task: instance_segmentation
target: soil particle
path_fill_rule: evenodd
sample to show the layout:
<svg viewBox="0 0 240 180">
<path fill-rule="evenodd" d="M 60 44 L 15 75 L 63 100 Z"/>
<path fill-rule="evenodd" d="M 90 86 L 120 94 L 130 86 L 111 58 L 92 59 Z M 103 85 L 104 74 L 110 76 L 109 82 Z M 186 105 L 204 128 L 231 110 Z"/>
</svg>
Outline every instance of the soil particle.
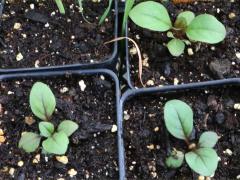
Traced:
<svg viewBox="0 0 240 180">
<path fill-rule="evenodd" d="M 219 61 L 220 60 L 214 60 L 216 61 L 212 61 L 209 65 L 209 68 L 214 75 L 217 76 L 218 79 L 224 79 L 222 78 L 226 77 L 226 75 L 229 75 L 231 67 L 231 62 L 227 60 L 223 60 Z"/>
</svg>

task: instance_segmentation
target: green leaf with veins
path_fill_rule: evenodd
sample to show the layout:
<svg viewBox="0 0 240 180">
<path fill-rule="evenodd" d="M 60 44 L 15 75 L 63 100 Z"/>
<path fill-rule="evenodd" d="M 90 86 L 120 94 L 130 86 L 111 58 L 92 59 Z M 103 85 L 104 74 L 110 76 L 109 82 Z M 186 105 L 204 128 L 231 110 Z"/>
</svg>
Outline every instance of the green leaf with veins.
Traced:
<svg viewBox="0 0 240 180">
<path fill-rule="evenodd" d="M 55 97 L 50 88 L 45 84 L 40 82 L 36 82 L 33 86 L 30 93 L 30 103 L 31 109 L 34 114 L 35 115 L 42 120 L 50 120 L 50 118 L 55 109 L 56 103 Z"/>
<path fill-rule="evenodd" d="M 40 134 L 45 137 L 49 137 L 53 134 L 54 130 L 54 125 L 52 123 L 48 122 L 40 122 L 39 125 Z"/>
<path fill-rule="evenodd" d="M 40 135 L 35 133 L 29 132 L 26 132 L 22 133 L 22 135 L 18 145 L 18 147 L 24 149 L 26 152 L 31 153 L 29 152 L 34 152 L 38 147 L 40 143 L 41 137 L 42 136 L 38 136 Z"/>
<path fill-rule="evenodd" d="M 191 107 L 186 104 L 185 102 L 178 100 L 171 100 L 167 102 L 164 107 L 164 116 L 165 124 L 167 129 L 173 136 L 177 138 L 187 140 L 190 135 L 192 131 L 193 127 L 193 113 Z"/>
<path fill-rule="evenodd" d="M 197 173 L 204 176 L 211 176 L 216 171 L 218 164 L 218 156 L 214 149 L 210 148 L 199 148 L 199 149 L 189 152 L 185 154 L 186 161 L 187 163 L 190 167 L 192 169 Z"/>
<path fill-rule="evenodd" d="M 184 156 L 183 152 L 175 150 L 174 149 L 170 156 L 166 159 L 166 163 L 167 167 L 172 168 L 178 168 L 182 165 L 184 160 Z"/>
<path fill-rule="evenodd" d="M 172 29 L 172 24 L 168 13 L 166 8 L 161 4 L 153 1 L 148 1 L 140 3 L 133 7 L 134 8 L 130 11 L 129 16 L 134 23 L 141 27 L 149 29 L 155 31 L 159 31 L 161 32 L 169 30 L 171 27 Z"/>
<path fill-rule="evenodd" d="M 60 155 L 62 155 L 66 153 L 68 147 L 69 141 L 68 137 L 67 136 L 64 132 L 57 132 L 53 134 L 54 135 L 50 137 L 44 141 L 43 141 L 42 145 L 45 151 L 49 153 Z"/>
<path fill-rule="evenodd" d="M 203 42 L 207 43 L 212 44 L 218 43 L 224 39 L 226 35 L 226 30 L 223 24 L 217 20 L 214 16 L 207 14 L 203 14 L 196 17 L 195 17 L 189 25 L 186 30 L 186 34 L 189 39 L 191 40 Z"/>
<path fill-rule="evenodd" d="M 200 137 L 199 141 L 198 146 L 201 147 L 213 148 L 216 144 L 218 140 L 218 136 L 215 132 L 209 131 L 205 132 L 200 136 Z"/>
<path fill-rule="evenodd" d="M 78 128 L 78 124 L 72 121 L 68 120 L 64 120 L 63 123 L 62 121 L 58 127 L 58 132 L 64 132 L 68 137 L 72 135 Z"/>
<path fill-rule="evenodd" d="M 179 55 L 183 54 L 185 47 L 185 45 L 183 41 L 179 39 L 173 39 L 169 41 L 167 45 L 167 47 L 170 53 L 174 56 L 181 56 Z"/>
</svg>

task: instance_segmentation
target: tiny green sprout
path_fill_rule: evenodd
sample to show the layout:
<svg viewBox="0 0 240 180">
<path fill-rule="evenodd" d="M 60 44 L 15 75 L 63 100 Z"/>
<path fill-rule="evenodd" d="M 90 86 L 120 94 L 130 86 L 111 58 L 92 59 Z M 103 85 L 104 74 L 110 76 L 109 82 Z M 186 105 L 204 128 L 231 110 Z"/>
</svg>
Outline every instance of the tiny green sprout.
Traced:
<svg viewBox="0 0 240 180">
<path fill-rule="evenodd" d="M 55 2 L 59 10 L 59 11 L 61 14 L 65 14 L 65 10 L 64 6 L 62 2 L 62 0 L 55 0 Z"/>
<path fill-rule="evenodd" d="M 100 16 L 99 25 L 101 25 L 102 24 L 108 15 L 111 9 L 113 0 L 108 0 L 109 2 L 108 6 L 101 17 Z"/>
<path fill-rule="evenodd" d="M 161 4 L 157 2 L 151 1 L 146 1 L 139 4 L 132 8 L 129 14 L 129 16 L 135 24 L 141 27 L 154 31 L 164 32 L 168 31 L 167 36 L 172 39 L 168 42 L 167 47 L 170 53 L 174 56 L 179 56 L 184 53 L 185 45 L 189 45 L 189 41 L 185 38 L 187 38 L 191 41 L 197 41 L 211 44 L 215 44 L 221 42 L 225 38 L 226 34 L 226 30 L 223 24 L 220 22 L 213 16 L 209 14 L 202 14 L 195 17 L 194 13 L 190 11 L 185 11 L 180 13 L 177 17 L 176 21 L 172 24 L 170 17 L 166 8 Z"/>
<path fill-rule="evenodd" d="M 61 155 L 66 153 L 68 147 L 69 141 L 68 137 L 72 135 L 78 128 L 78 124 L 70 120 L 65 120 L 60 123 L 56 130 L 55 129 L 53 124 L 49 122 L 54 111 L 55 110 L 56 102 L 55 98 L 50 88 L 45 84 L 40 82 L 36 82 L 33 86 L 30 93 L 30 106 L 34 114 L 43 121 L 39 123 L 39 128 L 40 134 L 35 133 L 31 132 L 23 132 L 21 138 L 19 142 L 18 147 L 24 149 L 27 153 L 33 152 L 39 147 L 42 138 L 46 138 L 42 143 L 43 152 L 54 154 Z"/>
<path fill-rule="evenodd" d="M 185 160 L 192 170 L 204 176 L 211 176 L 216 171 L 218 164 L 218 156 L 216 152 L 213 148 L 216 144 L 218 140 L 218 135 L 214 132 L 208 131 L 203 133 L 200 138 L 197 144 L 193 143 L 190 143 L 190 136 L 193 129 L 193 113 L 191 107 L 184 102 L 179 100 L 171 100 L 166 103 L 164 107 L 164 118 L 166 127 L 170 134 L 177 138 L 185 141 L 188 146 L 189 151 L 185 155 Z M 180 151 L 174 149 L 170 156 L 166 160 L 166 165 L 171 168 L 177 168 L 181 166 L 183 162 L 184 158 L 184 154 Z"/>
</svg>

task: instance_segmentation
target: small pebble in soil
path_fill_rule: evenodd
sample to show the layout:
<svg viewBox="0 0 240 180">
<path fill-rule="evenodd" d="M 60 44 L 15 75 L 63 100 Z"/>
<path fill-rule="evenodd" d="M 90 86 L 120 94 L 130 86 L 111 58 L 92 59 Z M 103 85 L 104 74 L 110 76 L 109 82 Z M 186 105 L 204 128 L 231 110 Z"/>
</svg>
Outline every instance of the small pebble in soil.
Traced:
<svg viewBox="0 0 240 180">
<path fill-rule="evenodd" d="M 82 79 L 81 81 L 80 79 L 79 84 L 81 91 L 84 91 L 86 87 L 86 85 L 84 81 Z"/>
<path fill-rule="evenodd" d="M 111 129 L 112 134 L 113 133 L 117 131 L 117 125 L 113 125 Z"/>
<path fill-rule="evenodd" d="M 195 55 L 194 54 L 193 49 L 192 48 L 188 48 L 187 51 L 189 56 Z"/>
<path fill-rule="evenodd" d="M 62 93 L 66 93 L 69 89 L 66 87 L 64 87 L 60 89 L 61 94 Z"/>
<path fill-rule="evenodd" d="M 35 6 L 32 2 L 30 5 L 30 9 L 32 9 L 32 11 L 35 7 Z"/>
<path fill-rule="evenodd" d="M 48 22 L 43 26 L 46 28 L 48 28 L 50 26 Z"/>
<path fill-rule="evenodd" d="M 34 68 L 39 68 L 40 62 L 39 60 L 36 60 L 34 66 L 36 67 Z"/>
<path fill-rule="evenodd" d="M 72 168 L 72 169 L 69 170 L 68 173 L 70 177 L 73 177 L 77 175 L 77 171 L 76 170 Z"/>
<path fill-rule="evenodd" d="M 3 136 L 4 134 L 4 132 L 1 128 L 0 130 L 0 136 Z"/>
<path fill-rule="evenodd" d="M 228 16 L 229 18 L 230 19 L 234 19 L 236 16 L 236 14 L 232 12 L 231 13 L 230 12 Z"/>
<path fill-rule="evenodd" d="M 15 169 L 14 168 L 10 168 L 9 170 L 9 174 L 12 176 L 14 176 Z"/>
<path fill-rule="evenodd" d="M 225 116 L 224 113 L 220 112 L 218 112 L 215 116 L 215 120 L 218 124 L 222 124 L 225 120 Z"/>
<path fill-rule="evenodd" d="M 154 130 L 154 132 L 158 132 L 159 131 L 159 127 L 155 127 Z"/>
<path fill-rule="evenodd" d="M 38 154 L 34 157 L 33 162 L 35 164 L 36 164 L 40 162 L 40 154 Z"/>
<path fill-rule="evenodd" d="M 24 163 L 23 161 L 19 161 L 17 165 L 20 167 L 21 167 L 25 164 Z"/>
<path fill-rule="evenodd" d="M 154 144 L 149 144 L 151 145 L 147 145 L 147 147 L 149 150 L 153 150 L 154 148 Z"/>
<path fill-rule="evenodd" d="M 236 179 L 240 179 L 240 174 L 236 176 Z"/>
<path fill-rule="evenodd" d="M 179 81 L 177 78 L 174 78 L 174 85 L 178 85 Z"/>
<path fill-rule="evenodd" d="M 237 52 L 236 55 L 237 58 L 240 59 L 240 52 Z"/>
<path fill-rule="evenodd" d="M 68 162 L 68 157 L 66 156 L 56 156 L 56 160 L 62 163 L 63 164 L 67 164 Z"/>
<path fill-rule="evenodd" d="M 137 50 L 136 47 L 132 47 L 129 52 L 130 52 L 130 55 L 136 55 L 137 54 Z"/>
<path fill-rule="evenodd" d="M 231 156 L 232 156 L 233 152 L 229 149 L 225 149 L 227 150 L 223 151 L 223 153 L 228 155 Z"/>
<path fill-rule="evenodd" d="M 147 83 L 148 86 L 153 86 L 154 85 L 154 81 L 152 80 L 148 80 Z"/>
<path fill-rule="evenodd" d="M 34 120 L 32 116 L 26 116 L 24 122 L 29 125 L 33 125 L 31 124 L 35 123 L 35 118 Z"/>
<path fill-rule="evenodd" d="M 234 103 L 234 109 L 236 110 L 240 110 L 240 103 L 236 103 L 235 105 Z"/>
<path fill-rule="evenodd" d="M 205 177 L 204 176 L 200 176 L 199 175 L 198 180 L 205 180 Z"/>
<path fill-rule="evenodd" d="M 21 61 L 23 59 L 23 55 L 19 52 L 16 57 L 17 62 L 18 61 Z"/>
<path fill-rule="evenodd" d="M 21 28 L 21 24 L 19 23 L 15 23 L 13 28 L 16 30 L 19 30 Z"/>
<path fill-rule="evenodd" d="M 4 136 L 0 136 L 0 146 L 2 142 L 3 144 L 6 140 L 6 139 Z"/>
<path fill-rule="evenodd" d="M 124 120 L 129 120 L 130 119 L 130 115 L 128 114 L 124 114 Z"/>
</svg>

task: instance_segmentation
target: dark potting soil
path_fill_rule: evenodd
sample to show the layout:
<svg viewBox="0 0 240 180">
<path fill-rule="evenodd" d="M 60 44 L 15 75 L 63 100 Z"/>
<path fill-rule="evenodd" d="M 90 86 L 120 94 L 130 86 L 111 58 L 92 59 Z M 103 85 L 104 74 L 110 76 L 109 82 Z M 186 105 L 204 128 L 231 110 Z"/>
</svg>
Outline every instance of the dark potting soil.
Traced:
<svg viewBox="0 0 240 180">
<path fill-rule="evenodd" d="M 40 148 L 35 152 L 29 154 L 18 148 L 18 142 L 23 131 L 38 132 L 38 124 L 40 120 L 32 114 L 29 104 L 29 93 L 32 86 L 36 80 L 25 80 L 1 82 L 0 100 L 1 110 L 0 129 L 3 130 L 6 141 L 0 145 L 0 179 L 16 179 L 20 180 L 25 179 L 60 179 L 58 178 L 70 179 L 68 172 L 71 169 L 77 170 L 77 175 L 72 179 L 118 179 L 117 154 L 117 142 L 116 133 L 111 132 L 112 125 L 116 124 L 114 83 L 107 79 L 103 80 L 103 76 L 96 76 L 94 77 L 71 77 L 42 79 L 41 81 L 49 85 L 56 97 L 57 103 L 56 110 L 53 115 L 52 121 L 55 125 L 59 124 L 61 120 L 69 119 L 74 121 L 79 124 L 79 128 L 70 138 L 70 143 L 66 155 L 68 158 L 68 162 L 66 165 L 57 161 L 55 155 L 50 155 L 46 156 L 42 154 Z M 25 124 L 25 118 L 32 118 L 36 121 L 31 125 Z M 81 91 L 79 84 L 82 79 L 86 85 L 86 89 Z M 36 155 L 40 155 L 40 160 L 36 163 Z M 17 166 L 20 161 L 24 163 L 22 167 Z"/>
<path fill-rule="evenodd" d="M 165 166 L 165 161 L 167 154 L 172 147 L 187 152 L 187 147 L 184 142 L 173 137 L 170 134 L 166 133 L 163 116 L 163 107 L 166 101 L 173 99 L 179 99 L 184 101 L 192 107 L 194 114 L 194 130 L 191 136 L 193 142 L 197 142 L 201 134 L 205 131 L 214 131 L 221 137 L 215 147 L 216 150 L 220 159 L 217 170 L 212 178 L 217 180 L 222 179 L 230 180 L 231 179 L 236 179 L 240 174 L 240 166 L 239 162 L 240 158 L 240 150 L 239 146 L 240 140 L 240 111 L 233 108 L 235 103 L 240 103 L 239 88 L 232 88 L 228 89 L 214 89 L 202 91 L 179 93 L 181 94 L 157 95 L 153 96 L 137 97 L 126 103 L 124 115 L 124 137 L 126 153 L 126 166 L 128 179 L 167 179 L 171 180 L 176 179 L 181 179 L 194 180 L 198 179 L 198 175 L 189 169 L 185 161 L 183 166 L 177 170 L 169 169 Z"/>
<path fill-rule="evenodd" d="M 37 67 L 60 65 L 66 65 L 80 63 L 92 63 L 101 61 L 110 56 L 112 52 L 111 45 L 104 45 L 105 42 L 113 38 L 114 26 L 114 14 L 112 13 L 108 16 L 108 20 L 101 25 L 98 25 L 99 19 L 108 5 L 108 1 L 95 2 L 89 1 L 83 1 L 84 14 L 85 18 L 91 23 L 86 22 L 83 18 L 76 3 L 70 0 L 64 1 L 64 3 L 66 14 L 62 15 L 58 12 L 58 8 L 53 0 L 49 1 L 42 1 L 37 2 L 32 0 L 22 1 L 11 1 L 6 1 L 1 24 L 0 35 L 5 45 L 0 44 L 0 68 L 14 68 Z"/>
<path fill-rule="evenodd" d="M 225 25 L 227 31 L 227 35 L 224 41 L 214 45 L 212 45 L 201 43 L 194 43 L 190 46 L 186 46 L 184 54 L 179 57 L 175 57 L 171 56 L 164 44 L 166 44 L 170 39 L 166 37 L 166 33 L 155 32 L 147 30 L 135 25 L 130 19 L 129 22 L 129 37 L 133 38 L 138 44 L 144 57 L 143 56 L 144 62 L 142 81 L 148 86 L 154 86 L 170 84 L 174 84 L 174 78 L 176 83 L 186 83 L 195 82 L 218 79 L 227 78 L 239 77 L 240 63 L 240 59 L 239 55 L 240 49 L 240 43 L 239 39 L 240 33 L 240 4 L 238 0 L 233 1 L 225 0 L 216 0 L 213 2 L 208 1 L 204 2 L 199 0 L 194 3 L 184 4 L 178 4 L 174 5 L 170 0 L 170 3 L 165 3 L 165 6 L 168 10 L 172 21 L 175 20 L 178 14 L 183 11 L 189 10 L 193 12 L 197 15 L 204 13 L 212 14 Z M 130 55 L 130 59 L 132 79 L 133 85 L 141 87 L 138 77 L 138 59 L 137 55 Z M 189 56 L 187 48 L 192 48 L 194 54 Z"/>
</svg>

